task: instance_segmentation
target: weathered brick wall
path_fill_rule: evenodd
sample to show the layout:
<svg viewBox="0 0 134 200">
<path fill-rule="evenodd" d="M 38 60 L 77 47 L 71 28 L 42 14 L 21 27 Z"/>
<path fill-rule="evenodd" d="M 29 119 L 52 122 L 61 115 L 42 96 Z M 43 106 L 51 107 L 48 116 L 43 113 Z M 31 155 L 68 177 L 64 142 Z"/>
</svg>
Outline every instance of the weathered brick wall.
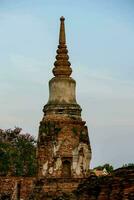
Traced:
<svg viewBox="0 0 134 200">
<path fill-rule="evenodd" d="M 100 177 L 92 176 L 88 178 L 88 180 L 81 184 L 79 186 L 76 191 L 77 195 L 76 195 L 78 199 L 83 200 L 88 200 L 86 199 L 95 200 L 93 199 L 100 200 L 134 200 L 134 169 L 130 168 L 120 168 L 122 169 L 115 170 L 112 175 L 108 176 Z"/>
<path fill-rule="evenodd" d="M 0 177 L 0 194 L 13 194 L 16 182 L 21 184 L 20 189 L 20 198 L 24 200 L 60 200 L 60 199 L 65 200 L 134 200 L 134 169 L 130 168 L 123 168 L 114 171 L 110 176 L 99 177 L 92 175 L 86 179 L 70 179 L 72 178 L 64 179 L 57 179 L 59 178 L 51 179 L 47 179 L 37 180 L 36 178 L 24 177 L 26 178 L 20 177 Z M 11 200 L 16 200 L 15 198 Z M 78 183 L 79 185 L 77 189 Z"/>
<path fill-rule="evenodd" d="M 59 198 L 60 195 L 61 197 L 63 193 L 68 194 L 69 194 L 73 191 L 76 190 L 79 184 L 82 180 L 83 179 L 69 178 L 48 178 L 46 179 L 40 179 L 35 182 L 34 188 L 32 194 L 31 192 L 30 200 L 52 200 L 56 198 Z M 69 199 L 73 199 L 71 198 L 69 197 Z"/>
<path fill-rule="evenodd" d="M 20 199 L 24 200 L 28 199 L 28 198 L 30 194 L 33 189 L 33 186 L 35 178 L 31 177 L 13 177 L 9 176 L 11 177 L 0 177 L 0 199 L 1 199 L 3 195 L 10 195 L 11 198 L 12 196 L 12 200 L 16 200 L 17 193 L 20 193 Z M 18 191 L 18 184 L 20 188 L 20 191 Z"/>
</svg>

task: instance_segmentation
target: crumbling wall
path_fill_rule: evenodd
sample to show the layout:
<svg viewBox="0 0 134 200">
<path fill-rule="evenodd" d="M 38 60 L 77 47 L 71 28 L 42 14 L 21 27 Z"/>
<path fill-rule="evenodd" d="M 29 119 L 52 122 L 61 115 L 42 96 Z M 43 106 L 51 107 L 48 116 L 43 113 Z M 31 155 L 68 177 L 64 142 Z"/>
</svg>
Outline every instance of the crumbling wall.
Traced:
<svg viewBox="0 0 134 200">
<path fill-rule="evenodd" d="M 80 184 L 75 192 L 77 199 L 82 200 L 88 200 L 86 199 L 95 200 L 93 199 L 100 200 L 134 200 L 134 169 L 130 168 L 121 168 L 119 169 L 114 171 L 110 176 L 106 176 L 98 177 L 94 175 L 90 176 L 85 182 Z"/>
<path fill-rule="evenodd" d="M 22 200 L 24 200 L 28 199 L 28 198 L 30 194 L 33 189 L 34 182 L 35 178 L 31 177 L 11 177 L 13 176 L 7 177 L 8 176 L 4 177 L 5 176 L 1 177 L 0 178 L 0 200 L 2 199 L 4 200 L 9 197 L 11 197 L 8 199 L 16 200 L 17 198 L 17 197 Z"/>
<path fill-rule="evenodd" d="M 6 197 L 10 196 L 10 200 L 12 196 L 12 200 L 16 200 L 15 195 L 13 196 L 16 186 L 17 183 L 20 183 L 20 199 L 23 200 L 60 200 L 134 200 L 134 169 L 130 168 L 122 168 L 114 171 L 111 175 L 107 176 L 98 177 L 94 175 L 92 175 L 85 179 L 58 178 L 44 179 L 37 180 L 37 178 L 23 177 L 0 177 L 0 200 L 7 200 L 7 199 L 1 198 L 3 194 Z"/>
</svg>

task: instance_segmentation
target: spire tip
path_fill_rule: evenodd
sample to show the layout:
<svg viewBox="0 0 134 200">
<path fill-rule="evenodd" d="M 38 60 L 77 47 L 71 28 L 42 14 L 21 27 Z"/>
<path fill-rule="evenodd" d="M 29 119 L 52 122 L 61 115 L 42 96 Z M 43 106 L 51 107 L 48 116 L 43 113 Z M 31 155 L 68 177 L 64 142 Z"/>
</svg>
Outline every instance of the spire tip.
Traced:
<svg viewBox="0 0 134 200">
<path fill-rule="evenodd" d="M 60 19 L 62 21 L 66 20 L 65 19 L 64 16 L 61 16 Z"/>
</svg>

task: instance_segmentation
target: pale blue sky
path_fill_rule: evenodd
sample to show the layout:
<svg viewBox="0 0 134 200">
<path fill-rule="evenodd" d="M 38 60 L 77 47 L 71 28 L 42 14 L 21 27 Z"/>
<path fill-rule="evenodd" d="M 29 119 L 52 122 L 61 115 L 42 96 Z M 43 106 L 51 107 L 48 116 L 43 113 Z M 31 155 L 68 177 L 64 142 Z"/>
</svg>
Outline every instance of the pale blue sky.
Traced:
<svg viewBox="0 0 134 200">
<path fill-rule="evenodd" d="M 77 82 L 77 100 L 83 109 L 82 118 L 87 121 L 93 154 L 92 163 L 91 167 L 108 162 L 117 167 L 121 166 L 125 163 L 134 162 L 134 0 L 128 0 L 71 0 L 0 0 L 0 128 L 14 128 L 15 125 L 23 128 L 23 130 L 37 136 L 39 122 L 43 115 L 42 111 L 43 105 L 47 103 L 48 97 L 48 81 L 53 76 L 51 72 L 55 58 L 57 45 L 58 45 L 59 21 L 60 16 L 64 15 L 66 19 L 66 31 L 69 54 L 73 70 L 73 77 Z"/>
</svg>

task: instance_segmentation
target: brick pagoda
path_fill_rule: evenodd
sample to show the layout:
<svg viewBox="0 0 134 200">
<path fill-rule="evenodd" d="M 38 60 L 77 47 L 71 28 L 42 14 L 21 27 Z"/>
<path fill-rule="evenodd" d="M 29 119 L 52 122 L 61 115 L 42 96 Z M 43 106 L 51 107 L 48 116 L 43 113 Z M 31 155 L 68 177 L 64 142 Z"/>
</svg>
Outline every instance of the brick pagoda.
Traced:
<svg viewBox="0 0 134 200">
<path fill-rule="evenodd" d="M 91 158 L 91 150 L 86 122 L 82 120 L 81 115 L 81 109 L 80 105 L 76 102 L 76 91 L 75 93 L 76 84 L 75 80 L 71 76 L 72 70 L 70 66 L 69 58 L 66 43 L 65 28 L 64 21 L 64 17 L 60 17 L 60 24 L 59 43 L 57 51 L 56 60 L 52 71 L 54 76 L 49 82 L 49 99 L 43 110 L 44 114 L 42 121 L 40 123 L 38 139 L 37 155 L 38 165 L 38 180 L 42 180 L 43 184 L 43 190 L 48 196 L 57 192 L 58 191 L 70 191 L 75 190 L 81 180 L 81 179 L 85 179 L 89 173 L 89 165 Z"/>
</svg>

